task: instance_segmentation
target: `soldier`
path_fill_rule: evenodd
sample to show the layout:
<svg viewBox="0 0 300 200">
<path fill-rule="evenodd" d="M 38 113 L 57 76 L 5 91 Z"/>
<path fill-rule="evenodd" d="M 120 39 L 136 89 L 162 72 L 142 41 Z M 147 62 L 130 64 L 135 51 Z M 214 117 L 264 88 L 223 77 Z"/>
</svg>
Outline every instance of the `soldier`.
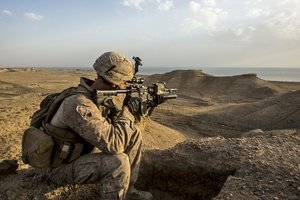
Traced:
<svg viewBox="0 0 300 200">
<path fill-rule="evenodd" d="M 105 97 L 102 99 L 95 99 L 95 90 L 101 90 L 124 89 L 126 81 L 131 80 L 134 74 L 134 68 L 129 59 L 118 53 L 114 52 L 107 52 L 100 56 L 95 62 L 93 66 L 97 74 L 97 79 L 92 81 L 85 78 L 81 78 L 79 86 L 75 89 L 78 93 L 65 98 L 51 120 L 50 125 L 54 127 L 75 132 L 82 140 L 82 145 L 77 148 L 73 148 L 71 153 L 67 142 L 62 147 L 59 155 L 54 155 L 63 158 L 70 157 L 70 155 L 81 155 L 70 163 L 63 160 L 56 167 L 49 169 L 48 173 L 50 180 L 60 185 L 69 184 L 82 184 L 95 183 L 99 185 L 99 189 L 101 193 L 101 200 L 148 199 L 153 199 L 151 193 L 135 189 L 134 185 L 138 177 L 141 154 L 142 137 L 140 130 L 135 127 L 134 122 L 135 119 L 131 110 L 133 105 L 129 105 L 130 101 L 124 102 L 124 106 L 115 120 L 110 117 L 117 110 L 112 101 Z M 89 153 L 93 147 L 99 149 L 101 153 Z M 83 95 L 87 93 L 90 95 Z"/>
</svg>

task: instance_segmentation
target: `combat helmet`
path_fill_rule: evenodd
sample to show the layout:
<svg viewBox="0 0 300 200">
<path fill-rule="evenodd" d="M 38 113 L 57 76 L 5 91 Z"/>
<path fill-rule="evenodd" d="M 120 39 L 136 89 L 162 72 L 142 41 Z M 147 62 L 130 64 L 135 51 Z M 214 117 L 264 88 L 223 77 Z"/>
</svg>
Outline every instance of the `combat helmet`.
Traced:
<svg viewBox="0 0 300 200">
<path fill-rule="evenodd" d="M 95 61 L 93 67 L 97 73 L 97 75 L 101 77 L 108 82 L 113 83 L 111 84 L 119 85 L 123 83 L 132 79 L 134 74 L 134 67 L 128 58 L 127 58 L 119 53 L 115 52 L 107 52 L 103 54 Z"/>
</svg>

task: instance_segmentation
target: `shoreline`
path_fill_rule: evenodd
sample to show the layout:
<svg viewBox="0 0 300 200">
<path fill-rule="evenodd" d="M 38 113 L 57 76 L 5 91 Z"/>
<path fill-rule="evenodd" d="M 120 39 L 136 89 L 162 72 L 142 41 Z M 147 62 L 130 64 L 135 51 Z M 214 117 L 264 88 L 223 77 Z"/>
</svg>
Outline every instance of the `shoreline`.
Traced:
<svg viewBox="0 0 300 200">
<path fill-rule="evenodd" d="M 138 75 L 144 77 L 152 75 L 168 73 L 173 71 L 180 70 L 186 71 L 191 70 L 195 70 L 200 71 L 208 75 L 216 77 L 229 77 L 250 75 L 255 75 L 259 78 L 274 83 L 292 83 L 290 84 L 300 83 L 300 68 L 224 68 L 209 68 L 195 69 L 173 68 L 160 68 L 156 70 L 153 68 L 147 68 L 149 72 L 145 71 L 143 67 L 140 71 Z M 0 73 L 7 72 L 26 72 L 49 71 L 53 71 L 76 72 L 94 72 L 94 68 L 90 68 L 60 67 L 55 67 L 51 68 L 47 67 L 0 67 Z M 297 73 L 291 73 L 291 77 L 290 77 L 285 80 L 277 80 L 282 79 L 283 75 L 275 74 L 272 79 L 272 75 L 267 75 L 263 75 L 266 74 L 258 71 L 251 71 L 256 69 L 257 70 L 276 70 L 283 71 L 290 70 L 297 71 Z M 234 70 L 242 72 L 240 73 L 236 72 L 234 73 L 230 73 L 225 70 Z M 224 70 L 220 72 L 215 70 Z M 297 80 L 293 79 L 297 76 Z M 165 70 L 168 69 L 168 71 Z M 299 72 L 299 77 L 298 75 Z M 289 75 L 284 75 L 287 76 Z"/>
</svg>

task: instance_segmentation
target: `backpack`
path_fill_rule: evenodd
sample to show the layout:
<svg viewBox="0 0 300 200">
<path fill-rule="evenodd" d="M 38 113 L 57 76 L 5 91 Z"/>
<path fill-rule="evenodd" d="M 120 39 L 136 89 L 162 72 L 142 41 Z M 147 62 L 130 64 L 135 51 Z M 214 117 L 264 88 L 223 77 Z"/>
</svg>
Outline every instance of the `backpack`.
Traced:
<svg viewBox="0 0 300 200">
<path fill-rule="evenodd" d="M 70 96 L 78 94 L 82 94 L 90 98 L 92 97 L 90 92 L 86 91 L 79 91 L 76 87 L 71 87 L 60 93 L 51 94 L 45 97 L 40 104 L 40 108 L 33 115 L 30 123 L 30 127 L 24 132 L 22 139 L 22 159 L 24 163 L 36 168 L 58 167 L 62 162 L 70 162 L 78 158 L 82 154 L 88 153 L 92 151 L 94 147 L 77 134 L 71 130 L 64 129 L 50 125 L 50 122 L 64 99 Z"/>
</svg>

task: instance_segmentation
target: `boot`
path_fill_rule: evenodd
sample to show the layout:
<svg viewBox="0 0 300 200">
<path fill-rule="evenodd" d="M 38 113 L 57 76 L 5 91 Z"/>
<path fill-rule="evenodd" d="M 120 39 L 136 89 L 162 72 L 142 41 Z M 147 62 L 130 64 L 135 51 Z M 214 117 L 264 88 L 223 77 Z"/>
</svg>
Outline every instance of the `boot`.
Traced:
<svg viewBox="0 0 300 200">
<path fill-rule="evenodd" d="M 153 200 L 153 196 L 150 192 L 138 190 L 133 186 L 130 186 L 127 193 L 126 198 L 126 200 Z"/>
</svg>

